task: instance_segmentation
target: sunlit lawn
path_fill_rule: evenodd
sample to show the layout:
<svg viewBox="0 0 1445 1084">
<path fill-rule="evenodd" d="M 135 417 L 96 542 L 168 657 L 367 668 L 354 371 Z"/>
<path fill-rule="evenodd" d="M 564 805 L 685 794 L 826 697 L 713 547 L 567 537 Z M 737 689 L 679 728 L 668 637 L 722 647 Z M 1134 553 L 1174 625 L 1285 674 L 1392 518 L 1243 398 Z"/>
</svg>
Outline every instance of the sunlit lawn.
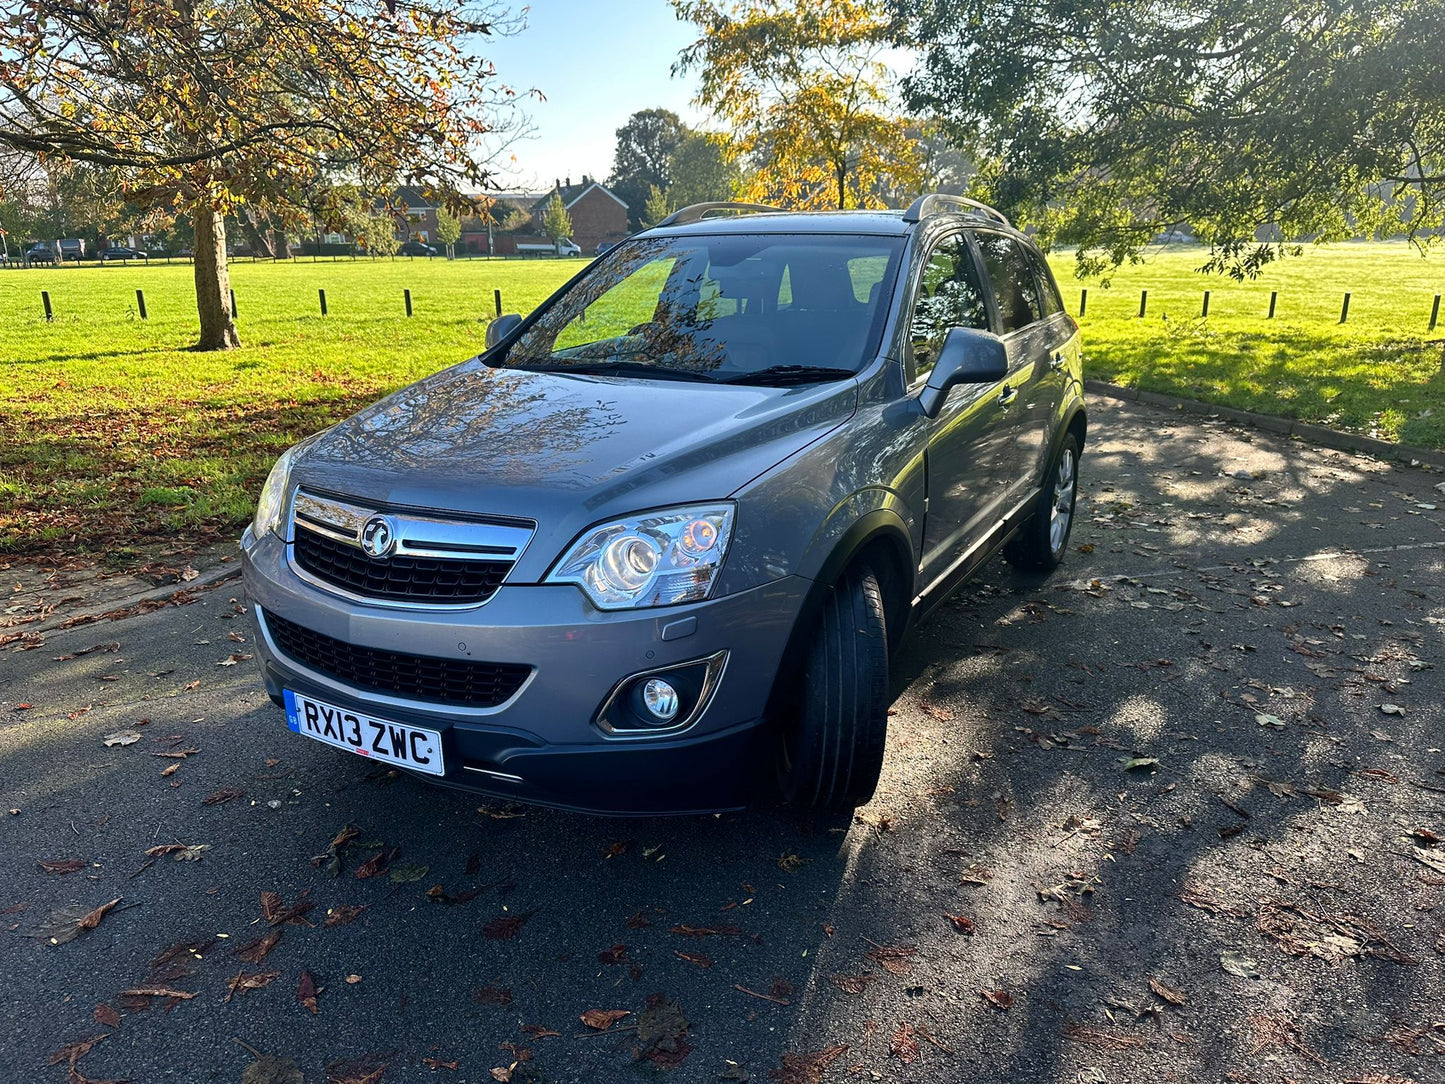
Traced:
<svg viewBox="0 0 1445 1084">
<path fill-rule="evenodd" d="M 190 265 L 0 270 L 0 552 L 103 552 L 124 563 L 131 547 L 156 538 L 195 541 L 234 536 L 248 515 L 263 475 L 280 449 L 388 391 L 479 351 L 498 288 L 506 311 L 528 311 L 581 266 L 581 261 L 400 261 L 240 263 L 231 268 L 244 350 L 198 355 L 184 349 L 197 333 Z M 1445 286 L 1445 252 L 1424 260 L 1402 243 L 1317 249 L 1268 270 L 1260 281 L 1240 285 L 1191 273 L 1205 259 L 1201 249 L 1172 250 L 1114 275 L 1112 289 L 1073 280 L 1070 254 L 1054 259 L 1069 310 L 1077 313 L 1081 285 L 1090 289 L 1083 331 L 1090 376 L 1435 446 L 1445 446 L 1445 377 L 1440 370 L 1445 329 L 1426 333 L 1431 298 Z M 1341 294 L 1353 291 L 1348 324 L 1338 325 Z M 1280 293 L 1276 320 L 1264 320 L 1272 288 Z M 49 291 L 56 319 L 44 321 L 40 291 Z M 135 289 L 144 289 L 149 319 L 139 320 Z M 1137 318 L 1140 288 L 1150 290 L 1146 318 Z M 1199 319 L 1202 291 L 1212 290 L 1209 318 Z M 414 318 L 404 316 L 403 289 L 412 290 Z M 319 315 L 318 288 L 326 289 L 329 316 Z"/>
</svg>

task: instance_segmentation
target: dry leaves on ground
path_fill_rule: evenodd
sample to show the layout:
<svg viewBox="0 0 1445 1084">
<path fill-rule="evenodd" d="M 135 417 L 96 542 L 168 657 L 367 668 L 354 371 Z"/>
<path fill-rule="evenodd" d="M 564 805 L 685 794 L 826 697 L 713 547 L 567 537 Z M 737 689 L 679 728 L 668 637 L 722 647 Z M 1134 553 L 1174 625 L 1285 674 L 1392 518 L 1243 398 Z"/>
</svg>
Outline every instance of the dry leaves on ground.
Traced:
<svg viewBox="0 0 1445 1084">
<path fill-rule="evenodd" d="M 482 928 L 482 935 L 488 939 L 495 940 L 511 940 L 516 936 L 522 927 L 536 912 L 534 910 L 511 915 L 502 915 L 488 921 Z"/>
<path fill-rule="evenodd" d="M 589 1028 L 599 1031 L 604 1031 L 608 1029 L 619 1020 L 631 1014 L 629 1010 L 613 1010 L 589 1009 L 580 1014 L 579 1018 L 583 1024 Z"/>
<path fill-rule="evenodd" d="M 242 971 L 227 981 L 228 991 L 225 1001 L 229 1002 L 236 995 L 252 990 L 263 988 L 280 976 L 281 972 L 278 970 L 266 972 L 250 972 Z"/>
<path fill-rule="evenodd" d="M 911 970 L 916 951 L 914 946 L 905 944 L 883 945 L 868 941 L 871 946 L 866 955 L 884 969 L 894 975 L 901 976 L 908 974 Z"/>
<path fill-rule="evenodd" d="M 848 1044 L 841 1044 L 822 1050 L 801 1054 L 783 1053 L 780 1068 L 769 1071 L 769 1078 L 777 1084 L 821 1084 L 825 1070 L 849 1049 Z"/>
</svg>

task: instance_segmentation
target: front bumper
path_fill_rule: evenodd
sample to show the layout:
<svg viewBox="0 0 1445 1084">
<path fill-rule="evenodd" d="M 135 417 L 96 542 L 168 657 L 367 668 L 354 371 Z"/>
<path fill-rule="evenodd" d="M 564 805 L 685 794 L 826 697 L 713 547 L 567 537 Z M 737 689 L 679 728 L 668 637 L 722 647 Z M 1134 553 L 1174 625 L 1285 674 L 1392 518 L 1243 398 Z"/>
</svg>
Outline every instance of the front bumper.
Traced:
<svg viewBox="0 0 1445 1084">
<path fill-rule="evenodd" d="M 773 681 L 809 584 L 796 577 L 702 603 L 638 611 L 598 612 L 575 586 L 504 585 L 484 605 L 454 609 L 402 609 L 357 603 L 305 582 L 290 568 L 286 543 L 272 534 L 258 540 L 248 531 L 242 542 L 243 577 L 257 627 L 257 651 L 268 693 L 278 702 L 285 687 L 336 705 L 441 730 L 447 775 L 428 779 L 506 799 L 609 814 L 692 813 L 738 808 L 748 803 L 772 754 L 763 718 Z M 266 626 L 267 613 L 350 644 L 442 659 L 466 659 L 529 665 L 533 672 L 511 698 L 492 708 L 463 707 L 395 696 L 344 683 L 281 653 Z M 686 731 L 665 735 L 610 734 L 596 724 L 598 710 L 620 681 L 631 676 L 709 656 L 728 651 L 726 668 L 707 708 Z"/>
</svg>

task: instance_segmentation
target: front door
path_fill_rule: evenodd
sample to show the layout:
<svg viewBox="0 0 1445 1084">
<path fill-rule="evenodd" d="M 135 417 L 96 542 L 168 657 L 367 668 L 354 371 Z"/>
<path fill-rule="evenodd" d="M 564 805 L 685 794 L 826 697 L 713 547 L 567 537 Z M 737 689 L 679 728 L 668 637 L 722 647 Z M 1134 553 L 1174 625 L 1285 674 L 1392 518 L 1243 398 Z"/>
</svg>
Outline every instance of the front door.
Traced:
<svg viewBox="0 0 1445 1084">
<path fill-rule="evenodd" d="M 926 459 L 927 505 L 924 524 L 920 584 L 930 585 L 944 575 L 962 555 L 986 536 L 1004 512 L 1008 491 L 1001 469 L 1015 442 L 1001 384 L 971 384 L 954 388 L 936 419 L 925 420 L 930 429 Z M 911 322 L 912 389 L 921 389 L 938 358 L 945 337 L 952 327 L 990 329 L 986 289 L 965 234 L 945 237 L 935 245 L 923 269 Z"/>
</svg>

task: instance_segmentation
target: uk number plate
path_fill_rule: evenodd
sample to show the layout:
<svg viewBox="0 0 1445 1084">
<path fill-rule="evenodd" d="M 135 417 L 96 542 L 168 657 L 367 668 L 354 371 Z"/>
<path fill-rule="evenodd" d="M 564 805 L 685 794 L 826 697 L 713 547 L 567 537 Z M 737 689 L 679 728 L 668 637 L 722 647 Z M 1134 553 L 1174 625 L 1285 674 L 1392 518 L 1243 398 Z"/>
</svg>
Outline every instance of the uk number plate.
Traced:
<svg viewBox="0 0 1445 1084">
<path fill-rule="evenodd" d="M 440 731 L 383 720 L 350 710 L 326 704 L 286 689 L 284 699 L 288 727 L 292 732 L 392 765 L 439 776 L 445 773 Z"/>
</svg>

